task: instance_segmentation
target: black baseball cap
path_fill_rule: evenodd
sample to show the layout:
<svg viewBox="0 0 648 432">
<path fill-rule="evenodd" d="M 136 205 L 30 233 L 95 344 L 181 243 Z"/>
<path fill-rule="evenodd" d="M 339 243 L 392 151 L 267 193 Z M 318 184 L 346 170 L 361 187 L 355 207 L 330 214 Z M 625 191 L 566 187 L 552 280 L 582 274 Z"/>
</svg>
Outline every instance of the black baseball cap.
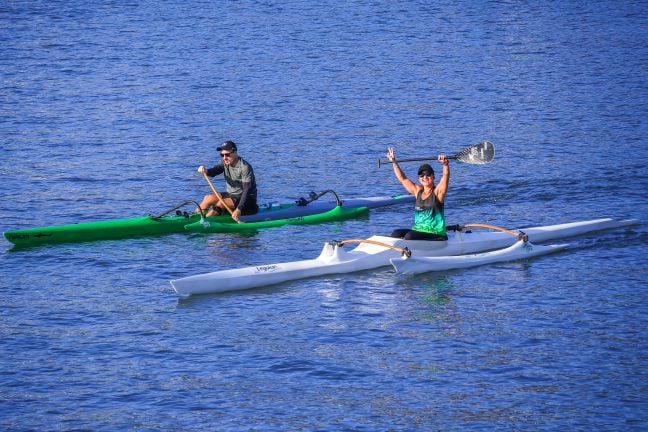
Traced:
<svg viewBox="0 0 648 432">
<path fill-rule="evenodd" d="M 237 151 L 237 147 L 235 143 L 233 141 L 227 140 L 229 141 L 225 141 L 221 146 L 220 145 L 217 149 L 219 152 L 223 150 L 230 151 Z"/>
<path fill-rule="evenodd" d="M 432 167 L 428 164 L 423 164 L 419 167 L 418 172 L 418 174 L 419 176 L 424 173 L 428 173 L 429 174 L 434 175 L 434 171 Z"/>
</svg>

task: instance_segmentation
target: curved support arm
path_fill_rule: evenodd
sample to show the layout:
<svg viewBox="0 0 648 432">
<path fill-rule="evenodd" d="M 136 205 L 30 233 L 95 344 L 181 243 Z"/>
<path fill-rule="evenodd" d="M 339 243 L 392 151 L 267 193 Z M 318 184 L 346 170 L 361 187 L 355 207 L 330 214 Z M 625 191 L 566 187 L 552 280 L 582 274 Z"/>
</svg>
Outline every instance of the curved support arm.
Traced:
<svg viewBox="0 0 648 432">
<path fill-rule="evenodd" d="M 342 202 L 336 192 L 331 189 L 329 189 L 317 194 L 313 192 L 310 193 L 309 199 L 301 198 L 295 202 L 299 206 L 305 206 L 310 203 L 315 201 L 324 195 L 328 193 L 332 193 L 335 197 L 337 206 L 341 206 Z"/>
<path fill-rule="evenodd" d="M 476 227 L 483 228 L 491 229 L 509 234 L 515 236 L 519 239 L 524 241 L 528 241 L 528 235 L 521 231 L 515 231 L 511 230 L 501 227 L 489 224 L 479 223 L 474 223 L 470 224 L 465 224 L 462 226 L 456 226 L 456 231 L 460 231 L 464 228 Z"/>
<path fill-rule="evenodd" d="M 201 219 L 204 219 L 205 216 L 203 211 L 200 207 L 200 206 L 196 201 L 192 200 L 187 200 L 182 203 L 160 214 L 155 216 L 149 215 L 152 219 L 158 219 L 174 211 L 179 209 L 184 206 L 188 204 L 194 204 L 199 210 L 201 215 Z"/>
<path fill-rule="evenodd" d="M 384 247 L 390 249 L 398 251 L 403 255 L 407 257 L 411 257 L 411 251 L 407 247 L 403 248 L 395 246 L 385 243 L 372 240 L 364 239 L 346 239 L 348 240 L 334 241 L 329 242 L 340 247 L 346 244 L 353 243 L 364 243 L 376 245 Z"/>
</svg>

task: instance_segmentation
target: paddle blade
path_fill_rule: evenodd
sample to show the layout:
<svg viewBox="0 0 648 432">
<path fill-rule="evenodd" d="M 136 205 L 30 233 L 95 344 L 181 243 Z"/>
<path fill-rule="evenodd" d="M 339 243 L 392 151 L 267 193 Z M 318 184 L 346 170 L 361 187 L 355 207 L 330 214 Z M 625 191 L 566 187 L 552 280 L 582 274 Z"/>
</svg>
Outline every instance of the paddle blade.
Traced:
<svg viewBox="0 0 648 432">
<path fill-rule="evenodd" d="M 471 164 L 485 164 L 490 162 L 493 160 L 495 152 L 493 144 L 489 141 L 481 141 L 483 142 L 467 148 L 456 154 L 453 158 L 461 162 Z"/>
</svg>

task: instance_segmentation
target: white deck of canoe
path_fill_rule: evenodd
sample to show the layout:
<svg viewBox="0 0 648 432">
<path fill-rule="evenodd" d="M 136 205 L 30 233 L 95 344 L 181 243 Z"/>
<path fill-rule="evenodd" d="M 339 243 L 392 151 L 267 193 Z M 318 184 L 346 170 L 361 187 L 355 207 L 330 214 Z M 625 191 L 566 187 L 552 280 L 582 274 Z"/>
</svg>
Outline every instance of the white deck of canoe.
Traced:
<svg viewBox="0 0 648 432">
<path fill-rule="evenodd" d="M 197 294 L 214 293 L 248 289 L 298 279 L 333 274 L 346 273 L 376 268 L 390 265 L 390 259 L 400 259 L 400 252 L 376 244 L 361 243 L 351 251 L 327 241 L 318 258 L 298 261 L 267 264 L 200 274 L 170 281 L 178 296 L 185 297 Z M 481 231 L 449 233 L 449 241 L 410 241 L 382 236 L 371 236 L 369 240 L 403 248 L 407 247 L 415 258 L 424 257 L 452 256 L 474 254 L 509 247 L 517 241 L 517 237 L 501 232 L 493 232 Z M 520 229 L 528 235 L 531 242 L 541 242 L 569 237 L 606 229 L 635 225 L 639 223 L 637 219 L 628 220 L 598 219 L 594 220 Z"/>
</svg>

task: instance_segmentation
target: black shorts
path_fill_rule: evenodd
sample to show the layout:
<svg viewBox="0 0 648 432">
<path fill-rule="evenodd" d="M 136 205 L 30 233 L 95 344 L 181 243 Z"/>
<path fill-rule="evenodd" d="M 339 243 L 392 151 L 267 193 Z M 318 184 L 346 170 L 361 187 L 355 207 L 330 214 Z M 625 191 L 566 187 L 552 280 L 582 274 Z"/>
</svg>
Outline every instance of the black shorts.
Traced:
<svg viewBox="0 0 648 432">
<path fill-rule="evenodd" d="M 423 232 L 410 229 L 397 229 L 392 232 L 391 237 L 397 238 L 401 238 L 407 240 L 417 240 L 440 241 L 444 241 L 448 240 L 447 235 L 442 235 L 430 233 Z"/>
<path fill-rule="evenodd" d="M 247 201 L 246 199 L 245 205 L 241 210 L 241 215 L 250 215 L 258 213 L 259 208 L 257 204 L 256 199 L 248 196 Z M 230 197 L 234 201 L 235 207 L 238 207 L 239 202 L 241 197 L 232 195 Z"/>
</svg>

